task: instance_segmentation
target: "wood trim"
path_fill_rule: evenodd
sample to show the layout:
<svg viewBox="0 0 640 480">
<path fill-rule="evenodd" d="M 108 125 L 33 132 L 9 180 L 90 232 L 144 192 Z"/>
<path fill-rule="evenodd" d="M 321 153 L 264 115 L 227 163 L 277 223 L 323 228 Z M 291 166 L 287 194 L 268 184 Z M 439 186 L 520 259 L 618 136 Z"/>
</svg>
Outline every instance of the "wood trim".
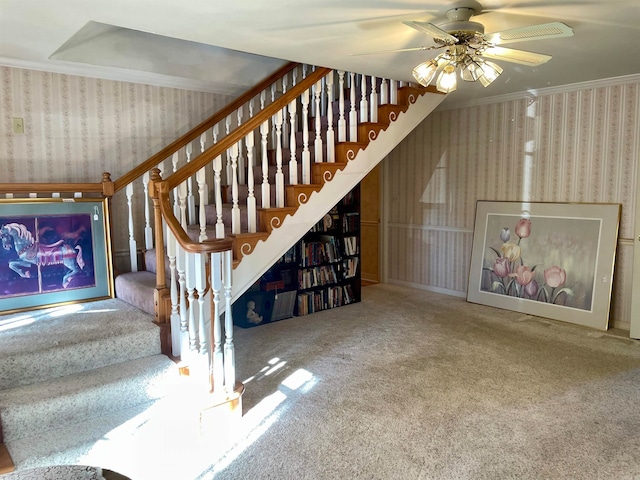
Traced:
<svg viewBox="0 0 640 480">
<path fill-rule="evenodd" d="M 209 118 L 158 152 L 142 163 L 123 175 L 114 182 L 115 192 L 120 190 L 143 175 L 189 142 L 197 138 L 203 133 L 224 119 L 287 73 L 288 73 L 300 64 L 292 62 L 287 64 L 279 69 Z"/>
<path fill-rule="evenodd" d="M 78 192 L 87 193 L 94 193 L 103 194 L 103 187 L 102 183 L 0 183 L 0 192 L 13 193 L 50 193 L 55 192 L 74 193 Z"/>
</svg>

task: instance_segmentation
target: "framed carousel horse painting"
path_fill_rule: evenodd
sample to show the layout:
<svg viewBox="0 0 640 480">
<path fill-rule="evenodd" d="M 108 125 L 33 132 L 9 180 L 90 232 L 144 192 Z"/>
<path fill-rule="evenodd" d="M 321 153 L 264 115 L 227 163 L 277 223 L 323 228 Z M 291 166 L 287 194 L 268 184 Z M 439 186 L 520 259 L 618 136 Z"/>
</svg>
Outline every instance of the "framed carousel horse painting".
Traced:
<svg viewBox="0 0 640 480">
<path fill-rule="evenodd" d="M 0 201 L 0 314 L 35 308 L 111 297 L 113 292 L 109 227 L 107 202 L 103 200 L 86 199 L 12 199 Z"/>
</svg>

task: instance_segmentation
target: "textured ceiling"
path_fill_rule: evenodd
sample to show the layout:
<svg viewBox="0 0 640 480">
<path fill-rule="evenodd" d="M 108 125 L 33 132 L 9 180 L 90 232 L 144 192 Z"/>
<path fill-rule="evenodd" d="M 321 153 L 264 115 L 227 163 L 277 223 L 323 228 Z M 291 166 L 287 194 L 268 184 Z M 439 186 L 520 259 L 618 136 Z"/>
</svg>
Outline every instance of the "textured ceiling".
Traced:
<svg viewBox="0 0 640 480">
<path fill-rule="evenodd" d="M 0 64 L 14 66 L 234 94 L 238 94 L 286 61 L 295 61 L 409 81 L 412 67 L 438 53 L 424 51 L 357 56 L 351 54 L 434 44 L 429 37 L 402 24 L 403 19 L 441 23 L 448 9 L 458 6 L 469 6 L 483 12 L 472 20 L 483 23 L 487 32 L 554 21 L 563 21 L 574 29 L 574 37 L 516 43 L 512 47 L 552 55 L 552 61 L 535 68 L 500 61 L 505 73 L 486 89 L 478 83 L 464 83 L 446 100 L 462 103 L 495 96 L 640 73 L 640 57 L 635 50 L 635 43 L 640 37 L 640 2 L 636 0 L 593 1 L 551 0 L 510 1 L 486 0 L 481 4 L 473 0 L 460 1 L 320 0 L 236 0 L 232 2 L 193 0 L 166 2 L 155 0 L 112 0 L 105 2 L 82 0 L 61 0 L 54 2 L 31 0 L 0 0 Z"/>
</svg>

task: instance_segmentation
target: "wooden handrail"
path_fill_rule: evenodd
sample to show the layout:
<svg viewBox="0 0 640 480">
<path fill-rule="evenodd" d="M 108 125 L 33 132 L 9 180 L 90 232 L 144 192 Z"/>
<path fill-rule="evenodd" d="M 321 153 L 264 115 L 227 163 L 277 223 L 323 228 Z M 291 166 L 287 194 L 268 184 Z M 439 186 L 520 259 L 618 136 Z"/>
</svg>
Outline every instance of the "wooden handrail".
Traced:
<svg viewBox="0 0 640 480">
<path fill-rule="evenodd" d="M 308 74 L 306 78 L 302 80 L 280 97 L 260 111 L 246 122 L 235 129 L 228 135 L 206 150 L 190 162 L 169 176 L 164 181 L 168 186 L 167 192 L 176 187 L 229 148 L 261 125 L 266 120 L 283 108 L 331 71 L 331 69 L 322 67 L 318 67 L 315 71 Z"/>
<path fill-rule="evenodd" d="M 106 172 L 102 174 L 102 179 L 101 183 L 0 183 L 0 193 L 75 193 L 79 192 L 84 193 L 96 193 L 108 197 L 113 196 L 114 192 L 114 188 L 109 173 Z"/>
<path fill-rule="evenodd" d="M 187 234 L 174 214 L 172 205 L 169 198 L 170 189 L 165 181 L 161 180 L 159 168 L 152 169 L 150 178 L 153 190 L 152 191 L 153 196 L 158 199 L 159 205 L 163 218 L 170 229 L 173 233 L 183 249 L 191 253 L 201 253 L 205 254 L 215 252 L 231 250 L 233 241 L 230 237 L 222 239 L 216 239 L 206 240 L 202 242 L 194 242 Z"/>
<path fill-rule="evenodd" d="M 266 78 L 206 120 L 161 150 L 142 163 L 123 175 L 114 182 L 114 190 L 117 192 L 143 175 L 189 142 L 197 138 L 203 133 L 224 119 L 287 73 L 295 68 L 300 64 L 291 62 L 285 65 Z"/>
</svg>

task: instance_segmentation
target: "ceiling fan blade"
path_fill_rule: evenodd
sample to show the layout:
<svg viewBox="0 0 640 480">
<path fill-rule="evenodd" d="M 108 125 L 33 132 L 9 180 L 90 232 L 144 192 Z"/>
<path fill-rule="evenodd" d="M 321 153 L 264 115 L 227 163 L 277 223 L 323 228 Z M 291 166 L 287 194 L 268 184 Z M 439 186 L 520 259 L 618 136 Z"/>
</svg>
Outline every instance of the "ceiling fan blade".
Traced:
<svg viewBox="0 0 640 480">
<path fill-rule="evenodd" d="M 387 50 L 367 52 L 363 53 L 359 53 L 349 54 L 349 56 L 359 56 L 372 55 L 393 53 L 404 52 L 433 50 L 443 48 L 447 45 L 438 45 L 436 46 L 432 46 L 426 47 L 428 46 L 413 47 L 398 49 Z"/>
<path fill-rule="evenodd" d="M 489 47 L 481 51 L 480 55 L 483 57 L 506 61 L 528 66 L 537 66 L 545 63 L 552 58 L 550 55 L 540 54 L 532 52 L 501 47 Z"/>
<path fill-rule="evenodd" d="M 404 21 L 403 24 L 410 27 L 427 34 L 436 39 L 438 39 L 450 44 L 458 43 L 458 40 L 455 36 L 451 35 L 433 24 L 428 22 L 408 21 Z"/>
<path fill-rule="evenodd" d="M 486 34 L 483 38 L 489 43 L 499 45 L 523 41 L 555 38 L 573 36 L 573 29 L 564 23 L 558 22 L 549 23 L 517 28 Z"/>
</svg>

